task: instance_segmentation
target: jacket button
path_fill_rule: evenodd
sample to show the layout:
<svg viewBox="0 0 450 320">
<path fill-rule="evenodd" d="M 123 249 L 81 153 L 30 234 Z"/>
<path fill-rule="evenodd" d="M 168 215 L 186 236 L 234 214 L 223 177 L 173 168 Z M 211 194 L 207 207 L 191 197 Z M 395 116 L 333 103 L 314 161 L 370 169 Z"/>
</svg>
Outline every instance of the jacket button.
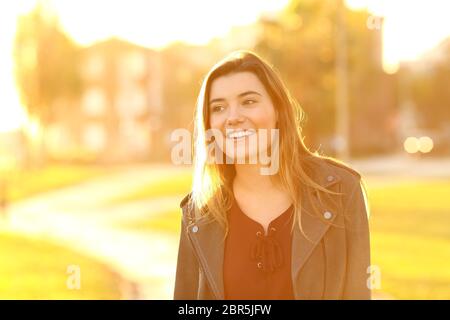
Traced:
<svg viewBox="0 0 450 320">
<path fill-rule="evenodd" d="M 328 220 L 329 219 L 332 217 L 332 213 L 328 211 L 327 211 L 323 213 L 324 218 Z"/>
<path fill-rule="evenodd" d="M 330 174 L 327 178 L 327 181 L 330 182 L 334 180 L 334 177 L 331 175 Z"/>
<path fill-rule="evenodd" d="M 263 263 L 259 262 L 258 261 L 257 266 L 260 270 L 262 268 L 262 264 Z"/>
<path fill-rule="evenodd" d="M 196 233 L 196 231 L 197 233 L 199 229 L 197 225 L 194 225 L 192 228 L 192 232 Z"/>
</svg>

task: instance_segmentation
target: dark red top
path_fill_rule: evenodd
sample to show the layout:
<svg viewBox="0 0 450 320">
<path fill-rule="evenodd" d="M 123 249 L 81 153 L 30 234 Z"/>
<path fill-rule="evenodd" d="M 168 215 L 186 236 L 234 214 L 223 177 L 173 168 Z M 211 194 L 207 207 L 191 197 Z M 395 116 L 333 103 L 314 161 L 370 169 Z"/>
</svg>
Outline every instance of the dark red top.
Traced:
<svg viewBox="0 0 450 320">
<path fill-rule="evenodd" d="M 266 236 L 263 226 L 243 213 L 233 197 L 233 204 L 228 213 L 229 231 L 225 244 L 223 276 L 225 299 L 250 299 L 254 300 L 273 299 L 294 299 L 291 276 L 291 221 L 293 214 L 293 205 L 269 223 L 268 232 Z"/>
</svg>

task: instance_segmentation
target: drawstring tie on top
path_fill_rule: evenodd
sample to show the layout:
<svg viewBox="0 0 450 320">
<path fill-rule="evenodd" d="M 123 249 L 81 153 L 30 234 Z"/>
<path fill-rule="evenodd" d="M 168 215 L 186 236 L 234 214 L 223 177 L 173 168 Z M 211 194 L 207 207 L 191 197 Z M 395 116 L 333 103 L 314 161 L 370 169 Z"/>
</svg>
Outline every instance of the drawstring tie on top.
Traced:
<svg viewBox="0 0 450 320">
<path fill-rule="evenodd" d="M 265 272 L 274 272 L 278 268 L 280 268 L 283 262 L 283 256 L 282 252 L 281 247 L 277 240 L 272 234 L 277 230 L 271 226 L 268 236 L 263 235 L 261 231 L 256 232 L 257 239 L 256 242 L 252 245 L 251 250 L 251 259 L 259 261 L 257 266 Z"/>
</svg>

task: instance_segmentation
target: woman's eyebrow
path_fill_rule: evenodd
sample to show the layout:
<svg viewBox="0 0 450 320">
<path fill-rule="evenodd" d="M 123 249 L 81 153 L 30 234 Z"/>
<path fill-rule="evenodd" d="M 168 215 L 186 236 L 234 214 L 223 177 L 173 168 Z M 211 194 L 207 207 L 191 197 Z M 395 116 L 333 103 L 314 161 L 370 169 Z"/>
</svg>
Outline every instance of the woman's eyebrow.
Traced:
<svg viewBox="0 0 450 320">
<path fill-rule="evenodd" d="M 244 92 L 239 94 L 238 97 L 241 97 L 252 94 L 256 94 L 260 96 L 262 96 L 261 94 L 255 91 L 246 91 Z M 224 101 L 226 100 L 223 98 L 218 98 L 210 100 L 209 104 L 211 104 L 215 102 Z"/>
</svg>

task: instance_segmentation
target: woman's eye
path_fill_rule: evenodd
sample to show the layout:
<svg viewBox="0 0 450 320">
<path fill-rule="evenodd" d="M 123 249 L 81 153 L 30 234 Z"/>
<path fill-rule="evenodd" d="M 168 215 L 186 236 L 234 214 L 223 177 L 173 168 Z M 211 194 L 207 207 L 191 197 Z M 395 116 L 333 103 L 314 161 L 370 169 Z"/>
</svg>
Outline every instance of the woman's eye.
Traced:
<svg viewBox="0 0 450 320">
<path fill-rule="evenodd" d="M 252 104 L 256 103 L 256 101 L 252 99 L 248 99 L 244 101 L 244 104 L 249 105 L 247 104 Z"/>
<path fill-rule="evenodd" d="M 218 112 L 223 110 L 223 106 L 221 105 L 218 105 L 214 106 L 211 108 L 212 112 Z"/>
</svg>

